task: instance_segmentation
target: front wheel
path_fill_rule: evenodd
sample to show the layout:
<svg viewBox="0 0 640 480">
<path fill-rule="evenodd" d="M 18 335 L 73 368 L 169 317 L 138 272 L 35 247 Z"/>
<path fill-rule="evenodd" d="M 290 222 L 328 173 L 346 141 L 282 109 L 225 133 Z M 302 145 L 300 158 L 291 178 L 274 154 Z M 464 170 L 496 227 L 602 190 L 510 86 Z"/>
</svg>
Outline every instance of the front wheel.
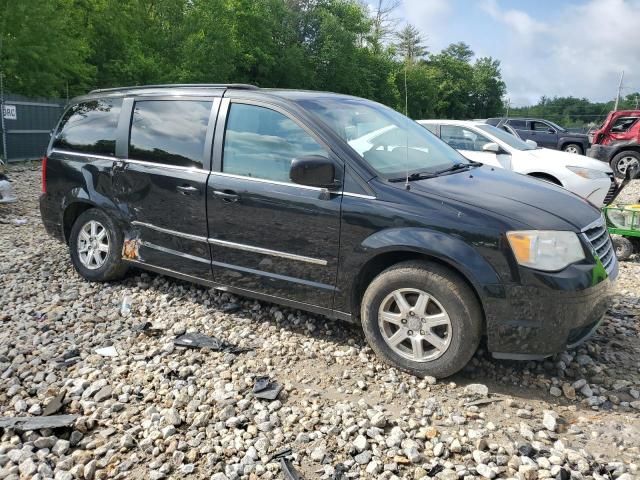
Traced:
<svg viewBox="0 0 640 480">
<path fill-rule="evenodd" d="M 581 155 L 583 154 L 583 150 L 581 145 L 573 143 L 569 143 L 563 147 L 563 151 L 568 153 L 572 153 Z"/>
<path fill-rule="evenodd" d="M 618 154 L 611 160 L 610 164 L 615 174 L 618 178 L 625 178 L 627 171 L 631 166 L 640 164 L 640 153 L 633 151 L 626 151 Z"/>
<path fill-rule="evenodd" d="M 469 287 L 457 274 L 437 264 L 418 261 L 401 262 L 385 270 L 372 281 L 364 295 L 361 308 L 362 324 L 367 341 L 378 356 L 391 365 L 418 376 L 430 375 L 439 378 L 450 376 L 464 367 L 476 351 L 481 337 L 482 313 L 477 299 Z"/>
<path fill-rule="evenodd" d="M 128 268 L 121 258 L 121 253 L 123 242 L 123 235 L 109 216 L 104 212 L 94 207 L 82 213 L 73 224 L 70 235 L 69 246 L 71 258 L 75 268 L 80 275 L 87 280 L 100 282 L 120 279 L 125 275 Z"/>
</svg>

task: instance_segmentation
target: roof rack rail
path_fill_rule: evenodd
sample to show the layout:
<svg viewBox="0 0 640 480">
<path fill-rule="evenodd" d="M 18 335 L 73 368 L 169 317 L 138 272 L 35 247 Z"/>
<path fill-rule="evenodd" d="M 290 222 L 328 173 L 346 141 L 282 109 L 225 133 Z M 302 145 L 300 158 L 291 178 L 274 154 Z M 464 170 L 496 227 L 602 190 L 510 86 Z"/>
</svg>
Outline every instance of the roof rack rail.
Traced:
<svg viewBox="0 0 640 480">
<path fill-rule="evenodd" d="M 91 94 L 96 93 L 130 90 L 157 88 L 218 88 L 241 89 L 251 90 L 260 88 L 256 86 L 248 84 L 230 83 L 232 84 L 169 84 L 147 85 L 131 86 L 97 89 L 90 91 Z"/>
</svg>

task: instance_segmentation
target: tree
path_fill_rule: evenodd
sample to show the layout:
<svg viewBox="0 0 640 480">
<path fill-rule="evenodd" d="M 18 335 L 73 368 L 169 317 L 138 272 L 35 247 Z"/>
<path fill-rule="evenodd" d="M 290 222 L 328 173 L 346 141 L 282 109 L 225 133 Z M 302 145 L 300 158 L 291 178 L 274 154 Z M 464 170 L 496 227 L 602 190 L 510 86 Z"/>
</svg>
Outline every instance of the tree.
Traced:
<svg viewBox="0 0 640 480">
<path fill-rule="evenodd" d="M 88 42 L 77 27 L 80 17 L 73 0 L 0 0 L 0 64 L 5 76 L 5 88 L 13 92 L 26 95 L 65 96 L 68 88 L 71 92 L 84 91 L 91 86 L 96 70 L 95 66 L 87 61 L 90 53 Z"/>
<path fill-rule="evenodd" d="M 418 29 L 414 26 L 408 23 L 401 31 L 396 34 L 397 40 L 396 46 L 398 55 L 408 64 L 414 63 L 420 59 L 426 56 L 428 52 L 427 47 L 423 45 L 424 41 Z"/>
<path fill-rule="evenodd" d="M 441 54 L 446 55 L 463 62 L 470 62 L 474 55 L 474 53 L 471 49 L 469 45 L 463 42 L 459 42 L 450 44 L 449 46 L 442 50 Z"/>
<path fill-rule="evenodd" d="M 369 42 L 374 53 L 379 54 L 383 49 L 385 42 L 392 38 L 398 21 L 394 16 L 394 12 L 401 4 L 401 0 L 377 0 L 373 7 L 372 24 Z"/>
<path fill-rule="evenodd" d="M 502 98 L 506 91 L 506 86 L 501 76 L 500 69 L 500 62 L 489 57 L 482 57 L 477 60 L 473 66 L 472 89 L 472 101 L 473 107 L 472 116 L 483 118 L 500 115 L 503 109 L 503 105 Z"/>
</svg>

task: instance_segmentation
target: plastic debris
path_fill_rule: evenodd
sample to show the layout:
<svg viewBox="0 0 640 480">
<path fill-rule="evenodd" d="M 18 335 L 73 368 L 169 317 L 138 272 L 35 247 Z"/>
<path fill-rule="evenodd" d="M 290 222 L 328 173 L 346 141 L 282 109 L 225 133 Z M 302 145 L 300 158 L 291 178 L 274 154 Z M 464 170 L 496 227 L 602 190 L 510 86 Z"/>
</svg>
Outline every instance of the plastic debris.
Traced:
<svg viewBox="0 0 640 480">
<path fill-rule="evenodd" d="M 95 349 L 95 352 L 100 355 L 106 357 L 118 357 L 118 353 L 114 346 L 110 346 L 108 347 L 107 347 Z"/>
<path fill-rule="evenodd" d="M 289 480 L 303 480 L 301 476 L 293 466 L 288 458 L 284 457 L 280 457 L 280 465 L 283 473 L 285 477 Z"/>
<path fill-rule="evenodd" d="M 28 223 L 28 220 L 25 218 L 17 218 L 13 220 L 14 225 L 19 226 L 20 226 L 24 225 Z"/>
<path fill-rule="evenodd" d="M 191 348 L 206 348 L 217 351 L 224 351 L 232 353 L 241 353 L 250 350 L 250 348 L 238 347 L 223 340 L 200 333 L 195 332 L 193 333 L 186 333 L 175 338 L 173 343 L 177 346 Z"/>
<path fill-rule="evenodd" d="M 276 399 L 283 388 L 282 386 L 275 382 L 270 381 L 269 377 L 258 377 L 255 382 L 253 389 L 254 397 L 271 401 Z"/>
<path fill-rule="evenodd" d="M 124 317 L 128 317 L 131 313 L 132 301 L 130 296 L 128 295 L 124 295 L 123 298 L 120 310 L 120 315 Z"/>
<path fill-rule="evenodd" d="M 0 417 L 0 428 L 11 428 L 20 431 L 27 431 L 52 428 L 60 428 L 72 426 L 76 419 L 79 418 L 79 415 L 55 415 L 53 416 L 23 417 Z"/>
</svg>

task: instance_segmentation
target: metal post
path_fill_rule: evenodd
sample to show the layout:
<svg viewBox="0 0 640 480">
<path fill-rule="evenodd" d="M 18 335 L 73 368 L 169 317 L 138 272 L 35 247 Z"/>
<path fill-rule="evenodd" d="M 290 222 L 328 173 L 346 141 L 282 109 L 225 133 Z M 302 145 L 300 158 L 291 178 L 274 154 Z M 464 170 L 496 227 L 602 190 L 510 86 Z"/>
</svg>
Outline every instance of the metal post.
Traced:
<svg viewBox="0 0 640 480">
<path fill-rule="evenodd" d="M 4 163 L 8 165 L 8 156 L 6 140 L 6 133 L 4 113 L 4 87 L 3 80 L 4 76 L 3 72 L 0 72 L 0 111 L 1 121 L 2 137 L 3 151 Z"/>
<path fill-rule="evenodd" d="M 621 74 L 621 75 L 618 87 L 616 99 L 614 107 L 614 111 L 617 111 L 621 92 L 624 75 L 624 69 Z"/>
</svg>

